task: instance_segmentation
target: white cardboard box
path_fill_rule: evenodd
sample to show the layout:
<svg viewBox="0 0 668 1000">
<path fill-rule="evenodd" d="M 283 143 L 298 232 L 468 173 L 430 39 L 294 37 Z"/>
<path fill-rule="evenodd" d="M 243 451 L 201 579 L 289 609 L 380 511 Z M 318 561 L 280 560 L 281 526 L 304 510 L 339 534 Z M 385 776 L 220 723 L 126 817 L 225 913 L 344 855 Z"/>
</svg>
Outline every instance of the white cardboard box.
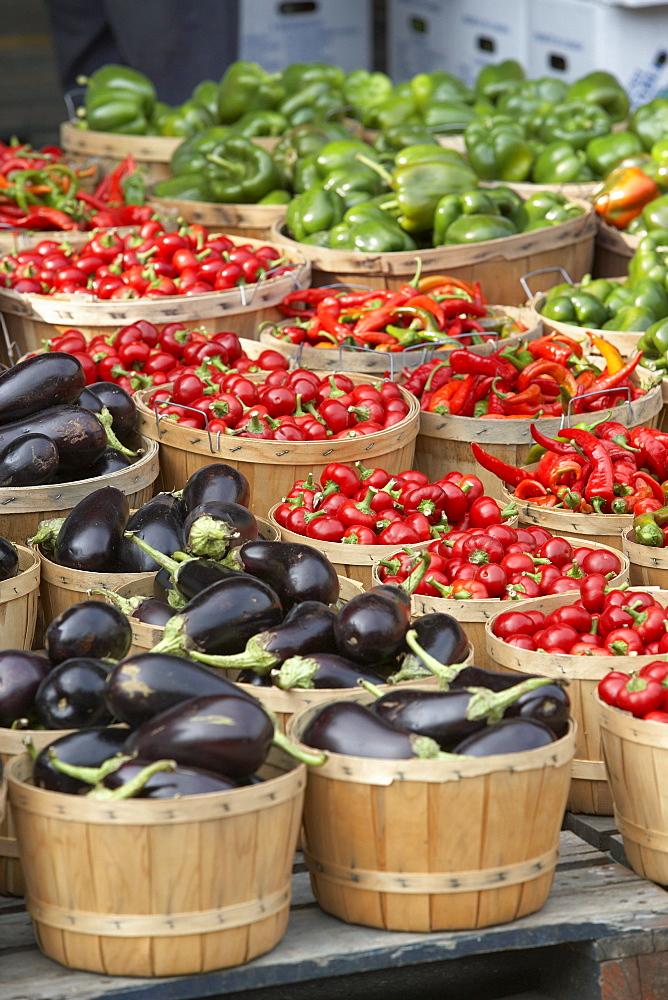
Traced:
<svg viewBox="0 0 668 1000">
<path fill-rule="evenodd" d="M 473 83 L 481 68 L 488 64 L 513 58 L 526 66 L 528 59 L 528 9 L 532 0 L 387 0 L 387 58 L 389 75 L 398 83 L 418 73 L 441 69 L 454 73 L 469 84 Z"/>
<path fill-rule="evenodd" d="M 293 2 L 282 0 L 240 0 L 239 59 L 257 62 L 269 72 L 279 72 L 291 63 L 316 60 L 338 65 L 348 72 L 358 68 L 372 69 L 373 13 L 372 0 L 304 0 Z"/>
<path fill-rule="evenodd" d="M 628 91 L 634 107 L 647 102 L 668 86 L 668 5 L 629 8 L 588 0 L 531 0 L 529 17 L 530 49 L 528 75 L 533 78 L 548 75 L 561 77 L 570 82 L 596 69 L 606 70 L 614 74 Z"/>
</svg>

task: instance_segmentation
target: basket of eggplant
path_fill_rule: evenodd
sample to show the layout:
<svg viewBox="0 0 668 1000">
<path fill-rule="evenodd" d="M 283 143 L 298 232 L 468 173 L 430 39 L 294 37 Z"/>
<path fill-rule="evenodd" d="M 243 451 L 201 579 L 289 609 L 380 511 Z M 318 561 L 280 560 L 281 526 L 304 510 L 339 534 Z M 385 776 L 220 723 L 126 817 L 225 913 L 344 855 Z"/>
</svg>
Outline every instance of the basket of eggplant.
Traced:
<svg viewBox="0 0 668 1000">
<path fill-rule="evenodd" d="M 34 534 L 40 521 L 69 511 L 103 482 L 123 492 L 132 506 L 139 506 L 151 496 L 153 485 L 159 473 L 156 443 L 137 434 L 137 412 L 133 400 L 120 386 L 105 382 L 86 385 L 82 364 L 72 355 L 56 351 L 24 359 L 0 375 L 0 535 L 19 542 Z"/>
</svg>

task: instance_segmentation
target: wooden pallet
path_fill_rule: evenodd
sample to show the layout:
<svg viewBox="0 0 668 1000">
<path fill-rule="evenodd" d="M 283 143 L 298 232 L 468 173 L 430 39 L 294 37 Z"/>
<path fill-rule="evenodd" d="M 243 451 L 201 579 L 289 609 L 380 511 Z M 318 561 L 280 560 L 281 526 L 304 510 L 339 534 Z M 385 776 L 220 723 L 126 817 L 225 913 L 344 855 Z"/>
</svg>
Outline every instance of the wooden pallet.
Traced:
<svg viewBox="0 0 668 1000">
<path fill-rule="evenodd" d="M 448 996 L 450 1000 L 630 1000 L 664 1000 L 668 995 L 668 892 L 640 878 L 606 853 L 615 837 L 608 820 L 568 816 L 567 825 L 579 825 L 580 832 L 607 845 L 602 850 L 568 828 L 562 832 L 560 861 L 551 895 L 540 912 L 512 923 L 473 932 L 412 934 L 378 931 L 346 924 L 322 913 L 312 897 L 307 873 L 298 855 L 294 876 L 291 918 L 285 938 L 272 952 L 246 965 L 222 972 L 164 980 L 104 977 L 65 969 L 39 954 L 22 900 L 0 897 L 0 993 L 5 1000 L 194 1000 L 210 997 L 255 1000 L 346 1000 L 363 995 L 365 1000 L 406 1000 L 418 996 L 424 1000 Z"/>
</svg>

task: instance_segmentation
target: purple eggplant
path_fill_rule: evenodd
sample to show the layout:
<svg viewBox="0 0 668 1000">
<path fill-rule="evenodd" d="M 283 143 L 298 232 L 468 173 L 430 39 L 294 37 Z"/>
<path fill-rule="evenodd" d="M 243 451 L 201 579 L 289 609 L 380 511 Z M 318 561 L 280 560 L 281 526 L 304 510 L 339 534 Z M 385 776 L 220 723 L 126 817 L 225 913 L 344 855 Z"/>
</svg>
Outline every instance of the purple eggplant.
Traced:
<svg viewBox="0 0 668 1000">
<path fill-rule="evenodd" d="M 13 543 L 0 535 L 0 581 L 6 580 L 15 577 L 19 571 L 19 558 L 18 551 Z"/>
<path fill-rule="evenodd" d="M 118 572 L 123 535 L 129 514 L 129 504 L 126 495 L 118 488 L 107 486 L 95 491 L 81 500 L 64 520 L 56 539 L 52 559 L 59 564 L 74 569 L 92 572 Z"/>
<path fill-rule="evenodd" d="M 301 742 L 310 747 L 330 752 L 360 757 L 390 759 L 408 759 L 414 757 L 438 757 L 440 753 L 439 747 L 433 740 L 398 730 L 363 705 L 353 701 L 341 701 L 326 703 L 309 722 L 301 736 Z"/>
<path fill-rule="evenodd" d="M 129 458 L 116 449 L 108 446 L 99 458 L 88 467 L 86 471 L 86 478 L 100 478 L 128 468 L 132 463 Z"/>
<path fill-rule="evenodd" d="M 216 694 L 242 694 L 241 690 L 221 673 L 182 657 L 168 654 L 144 653 L 125 658 L 113 667 L 106 681 L 105 697 L 108 708 L 115 718 L 135 728 L 167 710 L 177 706 L 192 698 Z"/>
<path fill-rule="evenodd" d="M 504 719 L 464 739 L 454 747 L 452 752 L 463 756 L 482 757 L 502 754 L 523 752 L 548 745 L 555 740 L 555 735 L 547 725 L 539 721 L 520 717 Z"/>
<path fill-rule="evenodd" d="M 441 663 L 447 665 L 460 662 L 466 657 L 468 649 L 468 639 L 460 624 L 450 615 L 442 613 L 430 613 L 417 618 L 411 624 L 411 629 L 415 631 L 417 641 L 422 649 Z M 406 648 L 407 652 L 401 663 L 401 680 L 417 675 L 426 668 L 418 656 Z"/>
<path fill-rule="evenodd" d="M 166 625 L 163 640 L 154 648 L 153 652 L 186 653 L 192 650 L 201 653 L 226 655 L 241 652 L 250 638 L 258 633 L 272 628 L 282 622 L 283 612 L 278 596 L 265 582 L 246 574 L 239 574 L 213 584 L 193 597 Z"/>
<path fill-rule="evenodd" d="M 275 731 L 274 723 L 260 703 L 239 693 L 232 695 L 213 695 L 196 698 L 168 710 L 145 723 L 129 735 L 125 744 L 126 752 L 151 760 L 166 758 L 174 760 L 181 766 L 207 770 L 234 778 L 241 778 L 254 773 L 261 767 L 272 744 L 276 743 L 286 749 L 294 750 L 285 737 Z M 322 755 L 301 755 L 305 761 L 314 764 L 324 762 Z"/>
<path fill-rule="evenodd" d="M 85 386 L 85 377 L 81 363 L 72 355 L 60 352 L 48 352 L 19 362 L 8 370 L 0 372 L 0 424 L 9 424 L 22 420 L 48 408 L 66 404 L 73 404 L 78 400 Z"/>
<path fill-rule="evenodd" d="M 42 485 L 53 482 L 56 476 L 59 464 L 59 453 L 55 443 L 47 435 L 39 433 L 22 435 L 6 445 L 0 453 L 0 487 L 21 487 Z"/>
<path fill-rule="evenodd" d="M 86 793 L 90 788 L 90 783 L 70 777 L 58 770 L 53 764 L 52 755 L 56 755 L 59 760 L 76 767 L 97 768 L 113 756 L 122 754 L 128 735 L 128 730 L 122 727 L 102 727 L 98 728 L 78 730 L 58 738 L 38 752 L 33 764 L 33 780 L 36 787 L 73 794 Z"/>
<path fill-rule="evenodd" d="M 95 413 L 101 414 L 104 407 L 108 410 L 112 418 L 112 428 L 115 434 L 125 441 L 135 430 L 137 423 L 137 410 L 132 396 L 118 384 L 104 381 L 86 385 L 78 400 L 79 405 Z"/>
<path fill-rule="evenodd" d="M 278 595 L 285 611 L 304 601 L 317 601 L 327 604 L 335 604 L 339 595 L 339 581 L 333 564 L 315 547 L 300 543 L 259 540 L 247 543 L 231 551 L 224 561 L 233 568 L 247 572 L 266 581 Z"/>
<path fill-rule="evenodd" d="M 191 509 L 187 515 L 184 524 L 185 547 L 188 554 L 219 560 L 224 559 L 232 546 L 257 540 L 258 534 L 257 522 L 253 514 L 245 507 L 239 504 L 213 500 L 209 500 Z"/>
<path fill-rule="evenodd" d="M 182 492 L 182 498 L 187 512 L 189 513 L 202 504 L 213 501 L 238 504 L 247 507 L 250 501 L 250 488 L 247 478 L 235 468 L 224 463 L 213 463 L 199 469 L 190 476 Z"/>
<path fill-rule="evenodd" d="M 263 687 L 265 688 L 274 686 L 270 674 L 261 674 L 249 669 L 245 669 L 240 672 L 236 679 L 236 683 L 240 685 L 245 684 L 254 687 Z"/>
<path fill-rule="evenodd" d="M 152 774 L 134 797 L 140 798 L 159 799 L 179 798 L 187 796 L 226 791 L 239 787 L 237 781 L 209 771 L 177 767 L 169 770 L 159 771 Z M 105 776 L 101 783 L 103 787 L 111 791 L 121 789 L 136 777 L 153 762 L 137 758 L 123 763 L 115 770 Z"/>
<path fill-rule="evenodd" d="M 385 677 L 381 674 L 336 654 L 327 652 L 314 652 L 309 655 L 296 655 L 284 660 L 279 670 L 273 670 L 271 675 L 274 684 L 285 690 L 296 688 L 308 689 L 315 688 L 355 688 L 363 681 L 375 685 L 385 684 Z"/>
<path fill-rule="evenodd" d="M 282 623 L 270 630 L 257 634 L 250 639 L 243 652 L 227 656 L 209 656 L 192 652 L 193 658 L 220 669 L 251 669 L 258 673 L 268 673 L 271 669 L 290 657 L 301 656 L 311 653 L 335 651 L 334 626 L 336 613 L 328 606 L 316 601 L 307 601 L 294 606 L 288 613 Z"/>
<path fill-rule="evenodd" d="M 171 493 L 161 493 L 145 504 L 131 515 L 125 529 L 132 533 L 132 537 L 142 541 L 152 548 L 168 556 L 184 547 L 183 520 L 184 516 L 182 502 Z M 160 568 L 154 558 L 137 544 L 133 543 L 132 538 L 124 537 L 121 544 L 120 563 L 120 572 L 155 572 Z"/>
<path fill-rule="evenodd" d="M 0 726 L 8 728 L 22 719 L 28 720 L 32 717 L 35 696 L 41 682 L 52 668 L 51 662 L 41 653 L 11 649 L 0 650 Z"/>
<path fill-rule="evenodd" d="M 49 407 L 31 415 L 0 426 L 0 451 L 27 433 L 38 433 L 49 437 L 58 448 L 60 467 L 71 468 L 79 472 L 79 478 L 86 478 L 88 468 L 104 451 L 107 446 L 107 435 L 99 419 L 89 411 L 74 405 L 61 405 Z"/>
<path fill-rule="evenodd" d="M 126 543 L 144 554 L 155 566 L 165 570 L 169 575 L 173 586 L 184 599 L 184 603 L 214 583 L 242 575 L 238 572 L 214 560 L 202 557 L 174 558 L 152 546 L 143 538 L 128 530 L 126 534 Z M 174 553 L 181 557 L 185 554 L 181 552 Z"/>
<path fill-rule="evenodd" d="M 103 593 L 112 604 L 120 610 L 126 616 L 135 618 L 143 623 L 162 628 L 176 612 L 168 604 L 153 597 L 138 596 L 131 598 L 125 598 L 112 591 L 104 591 L 92 589 L 91 593 L 99 594 Z"/>
<path fill-rule="evenodd" d="M 410 621 L 410 598 L 401 587 L 392 585 L 381 585 L 355 596 L 339 611 L 335 624 L 335 633 L 338 651 L 342 655 L 362 665 L 373 665 L 389 661 L 403 648 L 405 635 Z"/>
<path fill-rule="evenodd" d="M 45 634 L 45 644 L 48 656 L 54 665 L 67 659 L 84 656 L 90 656 L 100 659 L 109 659 L 118 660 L 126 656 L 132 641 L 132 628 L 126 616 L 114 606 L 98 601 L 84 601 L 70 606 L 60 613 L 47 627 Z"/>
<path fill-rule="evenodd" d="M 508 706 L 504 714 L 506 718 L 519 717 L 541 722 L 548 726 L 557 738 L 563 737 L 568 730 L 570 717 L 570 700 L 567 692 L 560 682 L 553 682 L 526 694 Z"/>
<path fill-rule="evenodd" d="M 62 661 L 44 677 L 35 695 L 35 710 L 38 721 L 45 729 L 79 729 L 103 726 L 112 722 L 113 718 L 104 701 L 105 684 L 109 671 L 109 664 L 91 657 L 79 657 Z"/>
</svg>

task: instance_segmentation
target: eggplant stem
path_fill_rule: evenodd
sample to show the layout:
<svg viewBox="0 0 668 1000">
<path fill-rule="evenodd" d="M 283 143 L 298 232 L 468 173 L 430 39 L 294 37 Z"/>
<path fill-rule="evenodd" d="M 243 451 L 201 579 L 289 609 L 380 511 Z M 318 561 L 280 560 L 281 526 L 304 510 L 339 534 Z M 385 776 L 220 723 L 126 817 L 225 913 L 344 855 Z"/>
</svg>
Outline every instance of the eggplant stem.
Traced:
<svg viewBox="0 0 668 1000">
<path fill-rule="evenodd" d="M 136 796 L 141 792 L 152 775 L 156 773 L 175 770 L 178 765 L 175 760 L 160 759 L 146 766 L 131 779 L 116 789 L 110 789 L 102 785 L 97 785 L 88 792 L 86 797 L 98 800 L 112 801 L 128 799 Z"/>
<path fill-rule="evenodd" d="M 418 642 L 417 637 L 417 633 L 415 629 L 411 629 L 406 632 L 405 639 L 406 643 L 412 651 L 430 672 L 439 678 L 440 682 L 439 686 L 441 690 L 447 690 L 449 683 L 457 677 L 464 667 L 464 664 L 453 664 L 447 665 L 443 664 L 421 647 Z"/>
<path fill-rule="evenodd" d="M 186 637 L 184 630 L 186 619 L 181 615 L 176 615 L 168 620 L 164 628 L 164 632 L 162 640 L 148 652 L 157 653 L 171 653 L 177 655 L 183 655 L 186 647 Z"/>
<path fill-rule="evenodd" d="M 275 686 L 283 690 L 300 689 L 311 689 L 315 687 L 313 680 L 319 668 L 317 661 L 309 657 L 295 655 L 284 660 L 279 669 L 272 671 L 272 680 Z"/>
<path fill-rule="evenodd" d="M 57 537 L 66 518 L 55 518 L 39 522 L 36 534 L 26 540 L 27 544 L 33 546 L 39 546 L 50 551 L 54 549 Z"/>
<path fill-rule="evenodd" d="M 187 541 L 187 548 L 193 554 L 200 557 L 205 557 L 220 561 L 227 556 L 231 540 L 239 537 L 239 532 L 234 530 L 227 522 L 215 519 L 208 515 L 204 514 L 194 521 L 190 529 Z"/>
<path fill-rule="evenodd" d="M 536 678 L 529 678 L 501 692 L 491 692 L 488 688 L 480 687 L 472 687 L 466 689 L 472 696 L 466 711 L 466 718 L 470 721 L 475 721 L 486 717 L 489 722 L 495 722 L 501 719 L 506 709 L 515 702 L 518 698 L 535 689 L 554 682 L 549 678 L 538 677 Z"/>
<path fill-rule="evenodd" d="M 125 598 L 115 592 L 101 588 L 91 588 L 90 593 L 102 595 L 107 599 L 124 614 L 128 616 L 132 616 L 137 608 L 148 598 L 143 596 L 136 596 L 132 598 Z"/>
<path fill-rule="evenodd" d="M 276 727 L 273 739 L 274 745 L 283 750 L 291 756 L 304 763 L 310 766 L 321 766 L 327 761 L 327 755 L 324 753 L 310 752 L 292 743 L 285 734 Z"/>
<path fill-rule="evenodd" d="M 122 454 L 130 458 L 136 458 L 140 452 L 129 449 L 123 445 L 117 437 L 112 427 L 113 417 L 108 408 L 105 405 L 97 416 L 105 431 L 109 447 L 119 451 Z"/>
<path fill-rule="evenodd" d="M 265 650 L 258 645 L 259 637 L 268 633 L 259 633 L 249 639 L 244 650 L 236 654 L 220 655 L 200 653 L 197 649 L 189 651 L 188 655 L 193 659 L 219 669 L 251 669 L 263 676 L 269 673 L 278 661 L 275 655 Z"/>
<path fill-rule="evenodd" d="M 147 543 L 135 533 L 131 531 L 127 531 L 123 534 L 146 553 L 154 559 L 154 561 L 167 570 L 170 574 L 173 577 L 179 565 L 177 561 L 151 546 Z"/>
<path fill-rule="evenodd" d="M 96 768 L 72 765 L 58 758 L 56 750 L 50 750 L 48 754 L 50 762 L 55 769 L 68 776 L 94 786 L 100 784 L 106 776 L 114 772 L 124 763 L 133 758 L 121 755 L 109 758 Z"/>
<path fill-rule="evenodd" d="M 366 680 L 358 679 L 357 683 L 366 691 L 371 694 L 376 698 L 382 697 L 384 692 L 376 685 Z"/>
</svg>

